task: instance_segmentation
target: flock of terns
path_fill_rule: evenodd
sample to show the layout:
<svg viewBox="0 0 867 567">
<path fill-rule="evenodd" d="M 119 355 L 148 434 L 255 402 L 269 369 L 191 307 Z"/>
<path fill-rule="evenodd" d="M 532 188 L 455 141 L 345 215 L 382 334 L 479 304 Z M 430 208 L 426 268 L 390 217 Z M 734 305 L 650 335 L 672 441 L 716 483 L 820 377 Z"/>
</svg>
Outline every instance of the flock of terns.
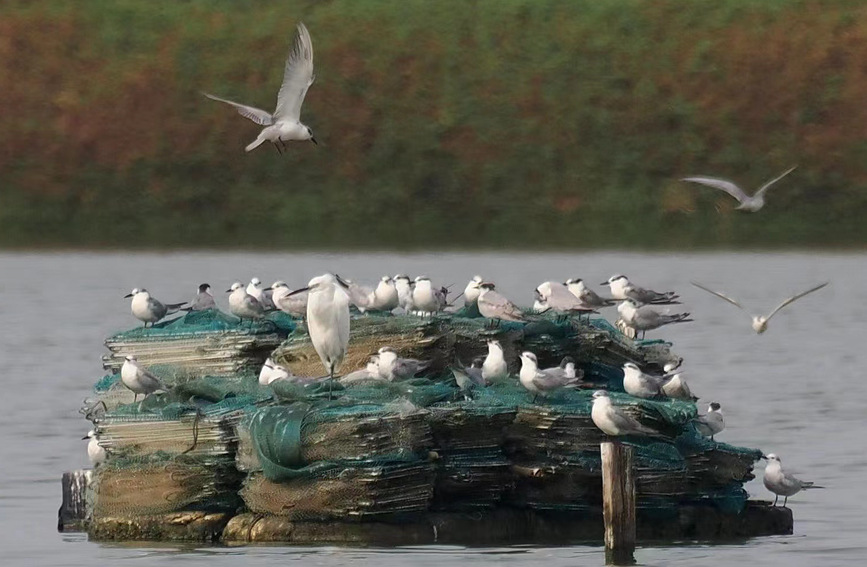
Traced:
<svg viewBox="0 0 867 567">
<path fill-rule="evenodd" d="M 449 301 L 449 288 L 434 285 L 426 275 L 412 279 L 405 275 L 383 276 L 375 287 L 367 287 L 329 273 L 311 279 L 306 287 L 293 290 L 282 280 L 266 287 L 255 277 L 246 285 L 236 281 L 227 291 L 229 312 L 241 320 L 258 321 L 274 311 L 282 311 L 295 318 L 305 318 L 310 339 L 327 373 L 319 378 L 294 376 L 290 370 L 268 358 L 261 370 L 258 383 L 266 386 L 280 380 L 303 383 L 327 379 L 330 387 L 336 378 L 343 384 L 371 380 L 396 381 L 414 377 L 429 367 L 430 362 L 402 357 L 392 348 L 384 345 L 363 368 L 337 377 L 350 341 L 351 306 L 362 313 L 395 311 L 425 317 L 459 311 L 466 316 L 488 318 L 492 326 L 504 321 L 523 323 L 533 321 L 539 313 L 553 312 L 563 317 L 579 317 L 616 305 L 619 318 L 616 325 L 633 336 L 669 324 L 692 321 L 687 312 L 670 314 L 657 309 L 680 303 L 678 294 L 671 291 L 659 292 L 636 285 L 623 275 L 614 275 L 602 283 L 610 288 L 606 297 L 595 292 L 580 278 L 544 282 L 536 288 L 532 312 L 525 311 L 496 290 L 495 284 L 475 275 L 461 294 Z M 676 362 L 666 365 L 662 376 L 649 374 L 630 361 L 623 365 L 623 387 L 627 394 L 646 399 L 671 399 L 696 400 Z M 564 388 L 574 388 L 580 385 L 584 374 L 568 356 L 558 366 L 540 369 L 535 353 L 521 352 L 518 382 L 532 394 L 534 402 Z M 204 311 L 218 308 L 209 284 L 202 283 L 191 301 L 173 304 L 160 302 L 141 287 L 130 292 L 132 314 L 147 327 L 178 311 Z M 502 345 L 496 339 L 488 339 L 486 356 L 476 358 L 469 366 L 455 365 L 451 369 L 459 386 L 466 392 L 512 378 Z M 613 403 L 605 389 L 594 392 L 591 419 L 607 435 L 661 436 Z M 137 396 L 168 389 L 156 375 L 138 364 L 135 356 L 127 356 L 121 368 L 121 382 Z M 776 495 L 786 499 L 800 490 L 816 486 L 783 472 L 778 456 L 769 453 L 763 484 Z M 700 434 L 712 438 L 726 427 L 720 404 L 711 401 L 705 414 L 697 416 L 693 423 Z M 767 316 L 753 316 L 752 326 L 756 333 L 765 332 L 769 318 L 792 302 L 827 285 L 823 284 L 786 299 Z M 94 432 L 89 433 L 88 455 L 95 464 L 105 458 Z M 742 308 L 739 302 L 693 281 L 697 287 Z M 463 295 L 463 305 L 455 305 Z"/>
<path fill-rule="evenodd" d="M 237 281 L 227 290 L 230 313 L 251 323 L 266 317 L 271 310 L 279 310 L 297 318 L 306 318 L 310 338 L 332 385 L 349 344 L 350 305 L 362 312 L 400 310 L 426 317 L 456 309 L 447 288 L 434 286 L 425 275 L 411 280 L 407 275 L 384 276 L 373 289 L 359 285 L 331 273 L 312 278 L 306 287 L 292 291 L 283 280 L 266 287 L 255 277 L 245 286 Z M 637 286 L 622 275 L 614 275 L 603 284 L 610 288 L 610 297 L 599 296 L 580 279 L 544 282 L 535 289 L 534 313 L 553 311 L 563 316 L 584 316 L 615 305 L 619 316 L 617 326 L 632 338 L 668 324 L 690 322 L 689 313 L 667 313 L 655 307 L 680 303 L 675 292 L 658 292 Z M 264 129 L 245 149 L 249 152 L 268 141 L 282 154 L 287 141 L 316 141 L 310 128 L 300 121 L 301 105 L 314 80 L 312 40 L 306 26 L 300 22 L 284 66 L 284 74 L 274 113 L 204 93 L 206 97 L 229 105 Z M 496 290 L 495 284 L 476 275 L 463 290 L 465 315 L 518 323 L 530 322 L 534 318 Z M 554 368 L 540 368 L 534 352 L 522 352 L 518 382 L 536 397 L 579 384 L 583 376 L 569 356 Z M 624 389 L 631 395 L 643 398 L 695 399 L 676 365 L 666 366 L 664 376 L 651 376 L 632 363 L 624 364 Z M 191 302 L 164 304 L 139 287 L 130 293 L 132 314 L 147 326 L 181 310 L 200 311 L 217 308 L 210 286 L 204 282 Z M 401 357 L 387 345 L 369 360 L 365 368 L 339 377 L 342 382 L 375 379 L 394 381 L 414 376 L 426 368 L 427 362 Z M 452 369 L 461 388 L 467 390 L 510 378 L 502 347 L 495 339 L 487 341 L 488 356 L 474 360 L 470 366 Z M 613 404 L 606 390 L 594 391 L 591 419 L 607 435 L 659 435 Z M 794 170 L 794 166 L 760 187 L 751 197 L 731 181 L 701 175 L 681 179 L 725 191 L 739 202 L 738 209 L 754 213 L 763 207 L 766 190 Z M 786 499 L 802 489 L 816 486 L 783 472 L 778 456 L 769 453 L 763 483 L 773 493 Z M 122 383 L 138 397 L 165 388 L 159 378 L 138 364 L 134 356 L 127 356 L 121 370 Z M 695 419 L 697 430 L 711 438 L 725 427 L 720 405 L 712 401 L 706 414 Z M 305 381 L 312 378 L 295 377 L 288 369 L 269 360 L 264 364 L 258 381 L 266 385 L 279 380 Z M 771 317 L 792 302 L 827 285 L 823 283 L 785 300 L 767 315 L 751 315 L 754 332 L 764 333 Z M 84 439 L 90 439 L 87 452 L 94 464 L 106 458 L 93 430 Z M 694 285 L 744 310 L 738 301 L 694 281 Z"/>
</svg>

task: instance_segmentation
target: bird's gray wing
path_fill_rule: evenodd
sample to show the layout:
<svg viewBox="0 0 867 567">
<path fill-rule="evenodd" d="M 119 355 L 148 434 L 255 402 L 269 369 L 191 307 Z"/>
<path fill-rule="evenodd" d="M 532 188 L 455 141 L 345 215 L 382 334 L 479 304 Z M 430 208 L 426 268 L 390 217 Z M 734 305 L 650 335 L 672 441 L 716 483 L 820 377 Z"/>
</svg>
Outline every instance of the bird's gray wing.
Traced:
<svg viewBox="0 0 867 567">
<path fill-rule="evenodd" d="M 155 315 L 159 319 L 164 318 L 168 310 L 166 306 L 159 301 L 152 297 L 149 297 L 147 302 L 149 311 Z"/>
<path fill-rule="evenodd" d="M 313 54 L 312 41 L 306 26 L 300 22 L 297 27 L 297 33 L 285 63 L 283 81 L 278 94 L 277 105 L 274 115 L 279 119 L 299 121 L 300 116 L 300 110 L 308 89 L 314 80 L 313 69 Z"/>
<path fill-rule="evenodd" d="M 771 320 L 769 319 L 780 310 L 800 298 L 804 296 L 820 289 L 826 286 L 830 282 L 826 282 L 801 293 L 791 297 L 785 300 L 779 305 L 767 316 L 767 320 Z"/>
<path fill-rule="evenodd" d="M 754 198 L 762 196 L 770 186 L 774 184 L 781 179 L 793 171 L 798 167 L 794 166 L 777 177 L 769 181 L 757 190 L 754 196 Z"/>
<path fill-rule="evenodd" d="M 165 388 L 160 378 L 144 368 L 138 367 L 139 376 L 138 377 L 140 383 L 144 386 L 147 391 L 151 392 Z"/>
<path fill-rule="evenodd" d="M 716 178 L 700 176 L 681 178 L 682 181 L 698 183 L 724 191 L 742 203 L 750 199 L 736 184 L 726 180 Z"/>
<path fill-rule="evenodd" d="M 719 292 L 710 289 L 694 281 L 691 281 L 691 284 L 695 286 L 732 304 L 745 311 L 746 310 L 740 303 L 733 299 Z"/>
<path fill-rule="evenodd" d="M 612 408 L 612 412 L 609 412 L 609 417 L 613 423 L 619 430 L 627 432 L 634 432 L 647 435 L 656 436 L 660 435 L 658 432 L 648 427 L 641 423 L 635 418 L 618 409 Z"/>
<path fill-rule="evenodd" d="M 243 300 L 244 306 L 252 311 L 260 313 L 265 311 L 264 310 L 261 303 L 254 297 L 249 294 L 245 295 Z"/>
<path fill-rule="evenodd" d="M 273 116 L 268 112 L 264 110 L 234 102 L 229 100 L 217 97 L 208 93 L 201 93 L 208 98 L 234 106 L 238 113 L 259 125 L 266 126 L 273 124 Z"/>
<path fill-rule="evenodd" d="M 496 310 L 499 314 L 507 316 L 505 318 L 513 318 L 517 320 L 524 320 L 523 314 L 519 308 L 504 296 L 494 291 L 490 291 L 484 295 L 484 301 Z"/>
</svg>

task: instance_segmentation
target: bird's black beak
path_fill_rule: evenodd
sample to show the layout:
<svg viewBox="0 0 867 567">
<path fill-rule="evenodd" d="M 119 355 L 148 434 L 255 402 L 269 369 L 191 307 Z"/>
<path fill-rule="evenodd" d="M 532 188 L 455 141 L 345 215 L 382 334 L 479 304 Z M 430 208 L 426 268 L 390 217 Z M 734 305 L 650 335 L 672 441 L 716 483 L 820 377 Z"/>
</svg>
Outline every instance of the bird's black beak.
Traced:
<svg viewBox="0 0 867 567">
<path fill-rule="evenodd" d="M 335 274 L 335 277 L 338 283 L 345 288 L 349 289 L 349 284 L 337 274 Z"/>
<path fill-rule="evenodd" d="M 130 294 L 125 295 L 124 298 L 128 298 L 133 297 L 133 294 L 130 293 Z"/>
<path fill-rule="evenodd" d="M 227 289 L 226 292 L 229 293 L 233 291 L 231 288 L 229 289 Z"/>
<path fill-rule="evenodd" d="M 609 283 L 610 282 L 606 281 L 599 284 L 600 285 L 608 285 Z"/>
<path fill-rule="evenodd" d="M 85 435 L 87 436 L 82 437 L 82 440 L 85 440 L 89 439 L 89 436 Z"/>
<path fill-rule="evenodd" d="M 269 288 L 264 288 L 263 292 L 264 291 L 271 291 L 274 289 L 271 287 L 267 287 Z"/>
<path fill-rule="evenodd" d="M 762 456 L 761 454 L 761 459 L 766 460 L 767 460 L 767 456 L 763 454 Z"/>
<path fill-rule="evenodd" d="M 292 296 L 309 290 L 309 287 L 304 287 L 297 290 L 292 291 L 286 296 Z"/>
<path fill-rule="evenodd" d="M 315 138 L 311 136 L 310 140 L 311 140 L 314 145 L 318 145 L 318 143 Z"/>
</svg>

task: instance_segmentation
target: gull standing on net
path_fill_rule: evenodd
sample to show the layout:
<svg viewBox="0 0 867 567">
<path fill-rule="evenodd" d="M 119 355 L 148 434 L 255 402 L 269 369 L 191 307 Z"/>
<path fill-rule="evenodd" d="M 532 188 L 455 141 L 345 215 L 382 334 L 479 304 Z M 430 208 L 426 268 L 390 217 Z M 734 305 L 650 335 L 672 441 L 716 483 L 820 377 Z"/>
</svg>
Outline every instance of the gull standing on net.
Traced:
<svg viewBox="0 0 867 567">
<path fill-rule="evenodd" d="M 710 402 L 706 415 L 699 415 L 693 420 L 699 433 L 706 437 L 710 437 L 712 441 L 714 436 L 722 431 L 725 427 L 725 423 L 723 414 L 721 410 L 721 405 L 716 402 Z"/>
<path fill-rule="evenodd" d="M 264 309 L 274 308 L 274 306 L 269 293 L 270 288 L 266 289 L 261 282 L 258 277 L 253 277 L 246 288 L 246 293 L 255 298 Z"/>
<path fill-rule="evenodd" d="M 298 319 L 302 318 L 306 315 L 308 295 L 306 292 L 290 295 L 291 290 L 285 282 L 281 281 L 276 281 L 271 287 L 272 295 L 271 299 L 276 308 L 294 318 Z"/>
<path fill-rule="evenodd" d="M 504 356 L 504 351 L 500 342 L 494 339 L 490 339 L 486 341 L 488 349 L 488 353 L 483 362 L 482 369 L 482 376 L 485 381 L 489 383 L 493 383 L 501 381 L 509 376 L 508 366 Z"/>
<path fill-rule="evenodd" d="M 537 300 L 549 308 L 558 313 L 565 314 L 578 314 L 576 315 L 595 313 L 597 309 L 586 304 L 578 297 L 571 293 L 565 285 L 559 282 L 547 281 L 539 285 L 535 290 Z"/>
<path fill-rule="evenodd" d="M 766 332 L 768 322 L 778 311 L 792 303 L 798 299 L 805 296 L 826 286 L 829 282 L 823 283 L 808 290 L 793 296 L 786 299 L 766 316 L 750 314 L 739 302 L 719 292 L 710 289 L 694 281 L 691 284 L 722 299 L 743 310 L 751 317 L 753 330 L 758 334 Z"/>
<path fill-rule="evenodd" d="M 690 313 L 663 314 L 658 312 L 649 305 L 641 305 L 633 299 L 626 299 L 619 304 L 617 309 L 621 318 L 626 325 L 631 328 L 642 332 L 642 339 L 646 330 L 652 330 L 667 324 L 694 321 L 689 318 Z"/>
<path fill-rule="evenodd" d="M 777 505 L 778 498 L 780 495 L 784 496 L 784 502 L 783 507 L 786 507 L 788 497 L 793 495 L 799 492 L 803 489 L 818 488 L 825 488 L 809 481 L 803 481 L 790 474 L 783 471 L 780 458 L 776 455 L 772 453 L 766 456 L 768 463 L 764 471 L 763 484 L 770 491 L 775 494 L 775 498 L 773 506 Z"/>
<path fill-rule="evenodd" d="M 539 394 L 545 395 L 550 392 L 576 385 L 582 379 L 576 375 L 573 361 L 570 369 L 568 360 L 560 366 L 544 369 L 539 369 L 536 355 L 528 351 L 521 354 L 522 367 L 519 373 L 519 381 L 527 390 L 534 394 L 533 402 L 534 404 Z"/>
<path fill-rule="evenodd" d="M 601 297 L 595 292 L 586 286 L 584 282 L 581 278 L 569 278 L 564 284 L 570 292 L 582 301 L 586 305 L 597 309 L 617 304 L 616 300 Z"/>
<path fill-rule="evenodd" d="M 649 375 L 645 373 L 635 364 L 631 362 L 628 362 L 623 365 L 624 378 L 623 376 L 623 387 L 627 394 L 642 398 L 653 398 L 661 395 L 663 380 L 662 378 Z"/>
<path fill-rule="evenodd" d="M 378 370 L 381 377 L 389 381 L 408 379 L 428 368 L 431 364 L 430 360 L 423 361 L 416 359 L 398 357 L 396 352 L 392 347 L 385 346 L 378 349 Z"/>
<path fill-rule="evenodd" d="M 187 302 L 172 304 L 165 304 L 150 296 L 149 292 L 143 288 L 135 288 L 128 294 L 123 297 L 128 298 L 132 298 L 131 305 L 131 310 L 133 315 L 140 320 L 144 322 L 144 328 L 151 322 L 151 326 L 168 315 L 179 311 Z"/>
<path fill-rule="evenodd" d="M 488 282 L 480 284 L 480 294 L 477 300 L 479 311 L 482 316 L 492 320 L 502 320 L 514 322 L 527 322 L 520 308 L 518 307 L 504 296 L 495 291 L 495 284 Z"/>
<path fill-rule="evenodd" d="M 252 327 L 252 321 L 264 318 L 265 314 L 265 310 L 258 300 L 247 292 L 241 282 L 235 282 L 227 291 L 229 294 L 229 312 L 240 318 L 242 323 L 244 319 L 249 319 Z"/>
<path fill-rule="evenodd" d="M 414 308 L 412 298 L 413 293 L 412 282 L 408 275 L 398 274 L 393 277 L 399 300 L 399 305 L 407 314 L 415 309 Z"/>
<path fill-rule="evenodd" d="M 606 281 L 599 285 L 609 285 L 612 297 L 617 300 L 633 299 L 639 303 L 644 304 L 673 304 L 680 302 L 676 300 L 680 297 L 674 291 L 662 292 L 657 292 L 652 290 L 646 289 L 631 283 L 625 275 L 613 275 Z"/>
<path fill-rule="evenodd" d="M 702 176 L 697 176 L 682 178 L 681 181 L 694 182 L 715 188 L 724 191 L 736 199 L 739 203 L 735 210 L 744 210 L 750 212 L 755 212 L 761 209 L 764 205 L 764 195 L 769 187 L 793 171 L 798 166 L 794 166 L 775 178 L 769 181 L 757 190 L 753 196 L 748 196 L 741 188 L 731 181 L 717 178 Z"/>
<path fill-rule="evenodd" d="M 290 292 L 290 296 L 308 291 L 307 312 L 307 328 L 314 348 L 321 360 L 329 377 L 329 399 L 333 394 L 334 376 L 346 356 L 350 335 L 350 321 L 348 284 L 337 275 L 328 273 L 312 278 L 306 287 Z"/>
<path fill-rule="evenodd" d="M 311 129 L 300 122 L 300 110 L 306 94 L 314 80 L 312 40 L 307 29 L 303 23 L 298 23 L 296 35 L 285 64 L 283 81 L 277 96 L 277 106 L 273 114 L 261 109 L 241 104 L 206 93 L 202 93 L 208 98 L 231 105 L 243 116 L 260 125 L 265 127 L 254 141 L 244 148 L 248 153 L 266 141 L 271 142 L 280 154 L 285 141 L 304 141 L 309 140 L 317 144 Z"/>
<path fill-rule="evenodd" d="M 157 376 L 138 365 L 135 355 L 127 355 L 121 369 L 121 380 L 124 385 L 134 393 L 134 404 L 139 394 L 146 396 L 159 390 L 164 390 L 168 389 Z"/>
<path fill-rule="evenodd" d="M 483 278 L 479 275 L 475 275 L 466 286 L 463 293 L 464 299 L 465 312 L 468 317 L 476 317 L 480 316 L 477 303 L 480 292 L 480 286 L 483 282 Z"/>
<path fill-rule="evenodd" d="M 593 395 L 593 403 L 591 411 L 591 419 L 598 428 L 608 435 L 614 436 L 633 435 L 663 437 L 660 433 L 646 426 L 620 408 L 612 404 L 609 394 L 604 390 L 596 390 Z"/>
<path fill-rule="evenodd" d="M 95 430 L 91 429 L 82 439 L 85 440 L 89 440 L 87 447 L 87 452 L 89 460 L 94 467 L 98 466 L 106 460 L 106 451 L 99 443 Z"/>
<path fill-rule="evenodd" d="M 198 286 L 197 296 L 189 304 L 187 307 L 183 308 L 184 311 L 203 311 L 216 308 L 215 300 L 212 294 L 211 295 L 210 285 L 206 283 L 203 283 Z"/>
</svg>

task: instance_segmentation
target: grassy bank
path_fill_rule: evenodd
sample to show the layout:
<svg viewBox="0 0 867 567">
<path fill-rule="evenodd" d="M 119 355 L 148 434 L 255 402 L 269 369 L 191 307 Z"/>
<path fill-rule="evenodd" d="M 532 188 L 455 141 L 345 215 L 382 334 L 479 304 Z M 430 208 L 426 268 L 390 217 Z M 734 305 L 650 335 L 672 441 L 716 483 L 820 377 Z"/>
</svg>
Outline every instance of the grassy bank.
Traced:
<svg viewBox="0 0 867 567">
<path fill-rule="evenodd" d="M 0 246 L 240 246 L 309 247 L 493 246 L 568 247 L 863 246 L 867 241 L 867 64 L 867 4 L 850 1 L 800 1 L 480 0 L 475 2 L 339 0 L 329 2 L 96 0 L 47 2 L 6 1 L 0 7 L 0 231 Z M 203 90 L 271 110 L 296 21 L 306 22 L 314 41 L 317 80 L 311 88 L 302 115 L 322 145 L 294 144 L 282 158 L 268 145 L 246 155 L 242 148 L 257 135 L 258 127 L 198 93 Z M 700 173 L 729 177 L 752 189 L 795 163 L 800 168 L 769 192 L 767 208 L 757 215 L 736 214 L 725 194 L 676 181 L 681 176 Z"/>
</svg>

